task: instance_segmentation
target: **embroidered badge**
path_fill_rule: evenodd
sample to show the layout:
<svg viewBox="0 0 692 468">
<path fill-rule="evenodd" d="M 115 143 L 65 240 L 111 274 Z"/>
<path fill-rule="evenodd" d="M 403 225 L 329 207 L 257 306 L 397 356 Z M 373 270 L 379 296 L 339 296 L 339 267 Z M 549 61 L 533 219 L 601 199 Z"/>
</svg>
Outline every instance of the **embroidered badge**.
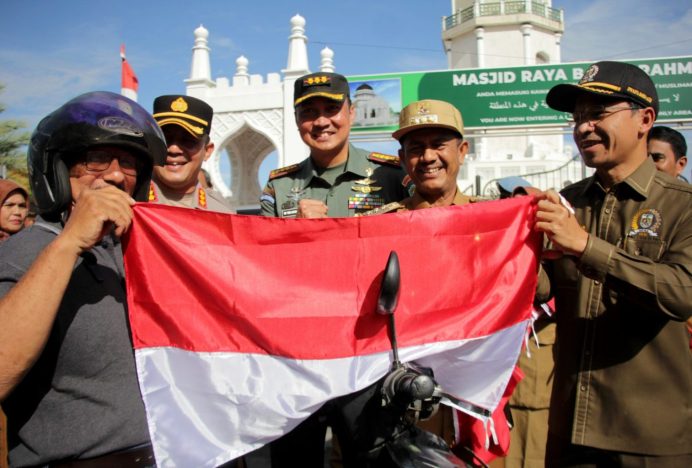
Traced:
<svg viewBox="0 0 692 468">
<path fill-rule="evenodd" d="M 376 186 L 360 186 L 356 185 L 351 187 L 352 190 L 358 192 L 367 194 L 368 193 L 374 192 L 378 191 L 382 189 L 382 187 Z"/>
<path fill-rule="evenodd" d="M 586 70 L 582 78 L 579 82 L 579 84 L 583 84 L 584 83 L 593 81 L 599 70 L 599 69 L 598 65 L 594 64 L 593 64 Z"/>
<path fill-rule="evenodd" d="M 655 209 L 641 209 L 633 216 L 631 223 L 631 229 L 627 236 L 632 237 L 658 237 L 658 231 L 660 228 L 662 221 L 660 212 Z"/>
<path fill-rule="evenodd" d="M 172 102 L 171 105 L 171 110 L 182 113 L 186 112 L 188 108 L 188 105 L 186 101 L 181 97 L 179 97 L 179 98 Z"/>
<path fill-rule="evenodd" d="M 291 200 L 288 200 L 282 204 L 281 209 L 281 216 L 284 217 L 296 217 L 298 209 L 295 202 Z"/>
<path fill-rule="evenodd" d="M 153 182 L 150 183 L 148 198 L 148 202 L 158 202 L 158 198 L 156 190 Z"/>
<path fill-rule="evenodd" d="M 198 192 L 198 205 L 202 208 L 207 208 L 207 198 L 205 190 L 201 187 L 199 187 Z"/>
<path fill-rule="evenodd" d="M 275 192 L 274 188 L 268 185 L 267 184 L 264 188 L 260 197 L 260 202 L 264 202 L 269 203 L 273 205 L 275 204 Z"/>
<path fill-rule="evenodd" d="M 371 167 L 367 167 L 369 168 L 366 168 L 366 178 L 357 180 L 353 182 L 360 185 L 369 185 L 374 184 L 375 180 L 370 178 L 373 175 L 374 171 Z"/>
</svg>

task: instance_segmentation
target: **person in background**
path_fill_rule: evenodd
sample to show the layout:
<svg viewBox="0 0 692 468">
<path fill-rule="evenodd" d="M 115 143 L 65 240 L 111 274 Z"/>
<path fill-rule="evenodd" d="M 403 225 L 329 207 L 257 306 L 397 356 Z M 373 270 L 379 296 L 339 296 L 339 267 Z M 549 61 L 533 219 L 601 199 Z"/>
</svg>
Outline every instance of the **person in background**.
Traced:
<svg viewBox="0 0 692 468">
<path fill-rule="evenodd" d="M 650 131 L 648 135 L 648 153 L 656 165 L 657 169 L 677 178 L 681 176 L 687 164 L 687 145 L 684 136 L 679 132 L 671 128 L 664 126 L 655 126 Z"/>
<path fill-rule="evenodd" d="M 0 182 L 0 242 L 4 241 L 12 235 L 24 228 L 24 223 L 28 213 L 28 207 L 29 199 L 27 191 L 22 187 L 13 181 L 3 178 Z"/>
<path fill-rule="evenodd" d="M 602 61 L 589 65 L 578 84 L 560 84 L 551 88 L 546 97 L 547 105 L 556 110 L 571 113 L 575 124 L 572 135 L 586 165 L 595 169 L 595 174 L 558 192 L 550 190 L 538 196 L 535 229 L 546 234 L 550 246 L 544 250 L 544 271 L 540 274 L 537 298 L 542 303 L 550 294 L 555 296 L 556 341 L 555 370 L 549 420 L 546 467 L 681 467 L 692 466 L 692 353 L 688 352 L 689 337 L 685 324 L 692 311 L 692 186 L 658 171 L 647 150 L 647 137 L 659 112 L 658 96 L 652 79 L 639 67 L 622 62 Z"/>
<path fill-rule="evenodd" d="M 679 132 L 671 128 L 663 126 L 654 126 L 648 135 L 648 153 L 656 165 L 657 169 L 676 178 L 683 178 L 682 173 L 687 163 L 687 145 L 684 136 Z M 692 317 L 687 322 L 687 327 L 690 334 L 690 350 L 692 350 Z"/>
<path fill-rule="evenodd" d="M 27 204 L 28 194 L 25 189 L 13 181 L 3 178 L 0 182 L 0 199 L 2 203 L 0 206 L 0 243 L 8 239 L 11 235 L 15 234 L 24 228 L 28 210 Z M 0 467 L 6 467 L 7 453 L 6 422 L 5 414 L 0 407 Z"/>
<path fill-rule="evenodd" d="M 511 424 L 509 452 L 504 459 L 504 468 L 536 468 L 544 466 L 547 437 L 550 402 L 554 373 L 554 354 L 556 327 L 554 316 L 554 304 L 550 303 L 535 305 L 531 330 L 528 332 L 525 347 L 520 356 L 518 365 L 521 370 L 523 377 L 516 387 L 509 400 L 508 406 L 511 413 Z M 501 199 L 517 196 L 534 195 L 540 194 L 541 190 L 535 188 L 526 180 L 517 176 L 510 176 L 497 181 Z"/>
<path fill-rule="evenodd" d="M 230 213 L 234 212 L 221 194 L 202 185 L 199 180 L 203 162 L 209 158 L 215 149 L 209 135 L 211 129 L 213 110 L 207 103 L 194 97 L 179 95 L 166 95 L 155 98 L 153 105 L 153 115 L 164 133 L 167 144 L 167 158 L 164 166 L 155 168 L 149 196 L 150 202 L 174 206 Z"/>
</svg>

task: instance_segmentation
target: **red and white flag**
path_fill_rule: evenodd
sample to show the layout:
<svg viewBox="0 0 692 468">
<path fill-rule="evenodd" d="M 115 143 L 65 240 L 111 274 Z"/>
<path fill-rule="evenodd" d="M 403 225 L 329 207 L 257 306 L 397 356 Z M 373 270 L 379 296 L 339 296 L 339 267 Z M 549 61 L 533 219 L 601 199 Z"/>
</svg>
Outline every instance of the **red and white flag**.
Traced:
<svg viewBox="0 0 692 468">
<path fill-rule="evenodd" d="M 125 56 L 125 46 L 123 43 L 120 49 L 121 63 L 121 94 L 137 102 L 138 80 L 135 74 Z"/>
<path fill-rule="evenodd" d="M 290 431 L 328 400 L 363 388 L 381 379 L 391 364 L 386 318 L 374 312 L 382 273 L 391 250 L 397 251 L 401 269 L 401 290 L 396 320 L 401 359 L 430 366 L 446 392 L 490 411 L 497 406 L 514 368 L 530 318 L 536 282 L 540 237 L 532 231 L 528 221 L 533 208 L 529 196 L 515 199 L 366 217 L 299 220 L 223 214 L 159 205 L 137 204 L 129 235 L 124 239 L 128 302 L 138 374 L 158 466 L 212 467 L 254 450 Z"/>
</svg>

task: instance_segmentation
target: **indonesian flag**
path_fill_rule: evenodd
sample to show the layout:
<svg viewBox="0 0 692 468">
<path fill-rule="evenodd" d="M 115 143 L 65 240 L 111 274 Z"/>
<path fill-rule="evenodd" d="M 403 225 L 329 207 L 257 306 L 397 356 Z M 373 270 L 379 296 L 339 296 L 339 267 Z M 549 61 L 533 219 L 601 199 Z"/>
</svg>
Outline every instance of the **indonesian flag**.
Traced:
<svg viewBox="0 0 692 468">
<path fill-rule="evenodd" d="M 120 49 L 121 63 L 122 61 L 121 70 L 121 94 L 137 102 L 138 80 L 135 74 L 125 56 L 125 46 L 123 43 Z"/>
<path fill-rule="evenodd" d="M 357 218 L 287 219 L 224 214 L 158 205 L 136 204 L 131 229 L 124 240 L 128 303 L 138 375 L 157 463 L 163 467 L 183 466 L 212 467 L 252 451 L 290 431 L 327 401 L 369 386 L 382 378 L 390 367 L 391 349 L 387 331 L 387 318 L 375 312 L 382 273 L 391 250 L 397 251 L 401 269 L 401 291 L 396 316 L 401 361 L 415 361 L 431 367 L 444 390 L 458 399 L 492 412 L 499 403 L 519 355 L 530 318 L 536 283 L 540 240 L 529 224 L 532 205 L 529 196 L 514 199 Z"/>
</svg>

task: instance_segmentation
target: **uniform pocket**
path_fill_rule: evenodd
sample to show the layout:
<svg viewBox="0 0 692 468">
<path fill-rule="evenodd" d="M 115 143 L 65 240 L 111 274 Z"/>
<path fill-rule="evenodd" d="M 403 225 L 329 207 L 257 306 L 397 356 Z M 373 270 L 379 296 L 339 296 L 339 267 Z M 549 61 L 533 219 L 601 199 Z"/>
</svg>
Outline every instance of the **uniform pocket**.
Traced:
<svg viewBox="0 0 692 468">
<path fill-rule="evenodd" d="M 645 238 L 631 237 L 626 237 L 625 239 L 623 248 L 628 253 L 634 255 L 647 257 L 655 262 L 659 261 L 665 251 L 666 242 L 661 239 L 657 238 L 643 237 Z"/>
</svg>

